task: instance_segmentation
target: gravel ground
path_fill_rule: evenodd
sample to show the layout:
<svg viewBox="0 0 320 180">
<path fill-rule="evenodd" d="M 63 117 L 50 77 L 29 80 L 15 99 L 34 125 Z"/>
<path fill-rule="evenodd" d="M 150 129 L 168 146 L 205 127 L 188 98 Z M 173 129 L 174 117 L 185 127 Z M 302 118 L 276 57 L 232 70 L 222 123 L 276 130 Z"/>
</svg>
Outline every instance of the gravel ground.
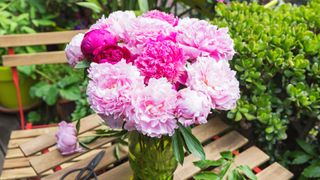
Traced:
<svg viewBox="0 0 320 180">
<path fill-rule="evenodd" d="M 7 145 L 10 138 L 11 131 L 17 129 L 19 129 L 19 115 L 17 114 L 8 114 L 0 113 L 0 173 L 1 175 L 3 164 L 4 159 L 7 149 Z"/>
</svg>

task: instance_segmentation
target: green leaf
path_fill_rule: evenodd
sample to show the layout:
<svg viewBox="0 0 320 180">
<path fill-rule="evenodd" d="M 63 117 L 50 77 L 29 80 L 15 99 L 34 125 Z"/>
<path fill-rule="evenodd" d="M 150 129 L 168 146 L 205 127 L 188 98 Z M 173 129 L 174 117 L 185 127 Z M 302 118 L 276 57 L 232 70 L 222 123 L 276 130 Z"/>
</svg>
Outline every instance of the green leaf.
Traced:
<svg viewBox="0 0 320 180">
<path fill-rule="evenodd" d="M 295 157 L 294 158 L 291 163 L 292 164 L 303 164 L 310 160 L 310 159 L 313 157 L 303 152 L 296 152 L 291 154 Z"/>
<path fill-rule="evenodd" d="M 242 180 L 243 179 L 239 173 L 235 168 L 231 173 L 228 174 L 228 178 L 226 179 L 231 180 Z"/>
<path fill-rule="evenodd" d="M 185 127 L 180 123 L 178 123 L 180 132 L 181 132 L 188 149 L 191 153 L 203 160 L 205 159 L 205 153 L 201 144 L 197 138 Z"/>
<path fill-rule="evenodd" d="M 303 170 L 302 175 L 308 178 L 319 178 L 320 176 L 320 166 L 318 165 L 311 165 L 309 166 Z"/>
<path fill-rule="evenodd" d="M 76 64 L 75 68 L 77 69 L 88 68 L 90 66 L 90 62 L 89 62 L 85 60 L 82 60 L 84 61 L 81 61 L 77 64 Z"/>
<path fill-rule="evenodd" d="M 79 87 L 75 86 L 72 86 L 72 87 L 65 89 L 61 89 L 60 91 L 60 95 L 64 98 L 70 100 L 76 100 L 81 98 L 80 90 Z"/>
<path fill-rule="evenodd" d="M 197 174 L 193 177 L 195 180 L 220 180 L 220 177 L 216 174 L 212 172 L 204 171 L 202 172 L 201 172 Z"/>
<path fill-rule="evenodd" d="M 81 119 L 77 120 L 76 127 L 77 132 L 79 135 L 79 132 L 81 124 L 81 120 L 79 120 Z"/>
<path fill-rule="evenodd" d="M 229 160 L 233 160 L 234 158 L 233 154 L 231 153 L 233 152 L 227 151 L 223 152 L 220 153 L 221 157 L 223 157 L 225 159 Z"/>
<path fill-rule="evenodd" d="M 139 7 L 141 12 L 147 12 L 149 9 L 148 0 L 138 0 Z"/>
<path fill-rule="evenodd" d="M 220 173 L 220 177 L 222 177 L 223 178 L 229 169 L 231 165 L 231 161 L 225 161 L 222 166 L 221 169 Z"/>
<path fill-rule="evenodd" d="M 193 164 L 201 169 L 205 169 L 211 167 L 216 167 L 222 165 L 225 160 L 221 159 L 215 161 L 213 160 L 202 160 L 194 162 L 193 163 Z"/>
<path fill-rule="evenodd" d="M 119 144 L 116 144 L 114 150 L 114 155 L 118 161 L 119 159 L 120 161 L 120 151 Z"/>
<path fill-rule="evenodd" d="M 83 7 L 88 8 L 97 13 L 101 13 L 102 12 L 102 8 L 97 5 L 97 4 L 89 2 L 80 2 L 76 3 L 76 4 Z"/>
<path fill-rule="evenodd" d="M 65 87 L 75 83 L 79 82 L 79 78 L 75 76 L 67 76 L 65 77 L 58 82 L 58 86 L 62 88 L 66 88 Z"/>
<path fill-rule="evenodd" d="M 92 143 L 93 142 L 99 138 L 96 136 L 92 136 L 84 138 L 79 141 L 80 142 L 87 145 L 88 144 Z"/>
<path fill-rule="evenodd" d="M 179 131 L 176 131 L 173 135 L 172 137 L 173 149 L 176 160 L 182 165 L 184 161 L 184 153 L 183 144 L 183 140 Z"/>
<path fill-rule="evenodd" d="M 303 140 L 301 139 L 297 139 L 296 141 L 297 143 L 304 151 L 313 156 L 316 156 L 317 154 L 314 146 L 310 144 L 309 144 Z"/>
<path fill-rule="evenodd" d="M 250 168 L 249 166 L 245 165 L 241 165 L 237 167 L 240 171 L 241 170 L 244 175 L 251 180 L 257 180 L 257 178 Z"/>
<path fill-rule="evenodd" d="M 41 120 L 41 116 L 38 112 L 34 111 L 33 111 L 29 113 L 28 114 L 27 118 L 29 122 L 33 123 L 38 122 Z"/>
<path fill-rule="evenodd" d="M 43 97 L 43 100 L 49 105 L 54 105 L 56 102 L 58 98 L 58 92 L 59 94 L 57 87 L 53 85 L 51 85 L 48 90 L 47 94 Z"/>
</svg>

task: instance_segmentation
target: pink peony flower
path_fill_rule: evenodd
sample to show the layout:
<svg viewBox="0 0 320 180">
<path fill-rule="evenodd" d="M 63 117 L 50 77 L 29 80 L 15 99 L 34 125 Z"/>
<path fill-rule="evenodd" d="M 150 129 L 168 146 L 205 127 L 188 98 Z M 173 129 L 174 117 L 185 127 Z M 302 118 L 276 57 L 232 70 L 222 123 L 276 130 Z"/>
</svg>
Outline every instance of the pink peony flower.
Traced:
<svg viewBox="0 0 320 180">
<path fill-rule="evenodd" d="M 108 23 L 108 19 L 106 18 L 105 17 L 103 14 L 101 18 L 97 20 L 95 24 L 91 25 L 89 30 L 99 29 L 103 30 L 107 30 L 108 26 L 109 27 Z"/>
<path fill-rule="evenodd" d="M 218 61 L 210 57 L 199 57 L 196 62 L 187 67 L 188 76 L 187 85 L 193 90 L 201 91 L 206 94 L 211 98 L 212 104 L 212 108 L 223 110 L 229 110 L 235 108 L 236 102 L 240 97 L 239 83 L 235 76 L 236 72 L 231 70 L 227 61 Z"/>
<path fill-rule="evenodd" d="M 63 121 L 59 123 L 59 128 L 57 134 L 56 132 L 57 146 L 58 149 L 62 155 L 68 155 L 73 154 L 77 152 L 81 152 L 82 150 L 82 149 L 79 145 L 77 140 L 77 136 L 76 129 L 72 123 L 67 123 L 64 121 Z"/>
<path fill-rule="evenodd" d="M 101 64 L 91 63 L 89 70 L 89 83 L 87 89 L 88 100 L 90 104 L 92 109 L 98 114 L 106 116 L 112 115 L 115 119 L 120 119 L 118 118 L 122 116 L 126 116 L 126 112 L 131 105 L 131 92 L 133 92 L 135 88 L 144 87 L 143 78 L 136 67 L 128 64 L 123 60 L 115 64 L 105 63 Z"/>
<path fill-rule="evenodd" d="M 133 61 L 133 59 L 130 52 L 127 48 L 118 46 L 119 45 L 104 45 L 106 46 L 102 46 L 95 49 L 93 53 L 93 57 L 92 61 L 98 63 L 103 63 L 107 62 L 112 64 L 116 64 L 117 63 L 123 59 L 125 59 L 127 62 L 128 63 Z"/>
<path fill-rule="evenodd" d="M 146 12 L 148 13 L 143 14 L 143 17 L 147 17 L 161 20 L 166 22 L 172 25 L 172 26 L 176 26 L 178 24 L 178 20 L 180 20 L 176 17 L 173 16 L 175 15 L 165 13 L 157 10 L 153 10 L 151 11 Z"/>
<path fill-rule="evenodd" d="M 96 49 L 101 47 L 105 45 L 115 45 L 116 43 L 117 42 L 115 37 L 109 32 L 105 30 L 95 29 L 94 30 L 87 32 L 84 36 L 84 38 L 81 45 L 81 49 L 84 56 L 90 60 L 93 58 L 93 53 L 95 50 Z"/>
<path fill-rule="evenodd" d="M 215 0 L 219 3 L 223 3 L 225 1 L 223 0 Z"/>
<path fill-rule="evenodd" d="M 111 13 L 106 21 L 107 21 L 108 25 L 108 31 L 112 33 L 113 36 L 117 37 L 118 40 L 122 40 L 123 41 L 125 39 L 124 34 L 131 25 L 136 18 L 135 13 L 132 11 L 118 11 Z"/>
<path fill-rule="evenodd" d="M 180 20 L 178 26 L 176 26 L 177 31 L 179 32 L 177 36 L 177 40 L 179 44 L 183 49 L 186 55 L 191 59 L 195 59 L 199 56 L 210 56 L 218 60 L 231 60 L 235 53 L 234 48 L 234 44 L 233 40 L 229 36 L 227 28 L 222 28 L 218 29 L 217 27 L 212 25 L 206 21 L 193 18 L 185 18 Z"/>
<path fill-rule="evenodd" d="M 183 124 L 185 126 L 189 126 L 193 124 L 203 124 L 207 122 L 207 117 L 210 112 L 210 110 L 212 106 L 211 102 L 208 96 L 199 91 L 195 91 L 190 89 L 191 88 L 186 88 L 179 91 L 177 97 L 177 103 L 176 112 L 179 122 Z"/>
<path fill-rule="evenodd" d="M 158 79 L 162 77 L 166 77 L 170 83 L 176 84 L 180 79 L 185 71 L 184 67 L 186 63 L 185 57 L 183 55 L 182 49 L 177 46 L 173 41 L 163 39 L 159 39 L 155 41 L 152 40 L 145 44 L 144 48 L 140 55 L 135 61 L 136 65 L 142 74 L 145 78 L 146 84 L 150 78 L 154 78 Z"/>
<path fill-rule="evenodd" d="M 173 27 L 169 24 L 166 22 L 156 19 L 144 17 L 139 17 L 135 19 L 134 19 L 132 23 L 128 26 L 124 34 L 124 42 L 128 44 L 128 48 L 132 49 L 134 54 L 139 53 L 143 48 L 144 43 L 148 42 L 151 40 L 157 40 L 158 37 L 162 35 L 163 37 L 169 36 L 174 32 L 175 32 Z"/>
<path fill-rule="evenodd" d="M 128 116 L 131 121 L 135 123 L 136 129 L 145 135 L 153 137 L 160 137 L 163 135 L 172 135 L 177 127 L 177 122 L 174 115 L 174 111 L 176 106 L 176 96 L 177 92 L 173 89 L 171 84 L 164 78 L 158 79 L 150 79 L 148 86 L 132 93 L 132 104 L 133 108 Z"/>
<path fill-rule="evenodd" d="M 81 50 L 81 44 L 84 37 L 84 34 L 80 33 L 76 35 L 72 38 L 72 39 L 70 43 L 68 44 L 67 45 L 65 49 L 65 53 L 69 64 L 73 67 L 78 63 L 83 60 L 84 60 L 84 56 Z"/>
<path fill-rule="evenodd" d="M 125 120 L 125 116 L 116 117 L 113 115 L 98 114 L 105 122 L 110 128 L 114 129 L 118 129 L 122 128 L 123 124 Z"/>
</svg>

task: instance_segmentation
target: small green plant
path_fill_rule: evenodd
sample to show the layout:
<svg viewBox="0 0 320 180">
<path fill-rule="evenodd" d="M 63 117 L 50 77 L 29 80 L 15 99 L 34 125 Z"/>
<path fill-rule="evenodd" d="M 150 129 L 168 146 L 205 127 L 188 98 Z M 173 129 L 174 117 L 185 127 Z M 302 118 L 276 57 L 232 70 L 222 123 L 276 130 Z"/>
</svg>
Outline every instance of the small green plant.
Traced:
<svg viewBox="0 0 320 180">
<path fill-rule="evenodd" d="M 249 166 L 243 165 L 238 166 L 232 169 L 231 168 L 235 158 L 233 154 L 230 151 L 220 152 L 221 158 L 217 160 L 202 160 L 194 162 L 194 165 L 204 170 L 197 174 L 193 177 L 195 180 L 221 180 L 225 178 L 229 180 L 245 180 L 247 179 L 252 180 L 256 180 L 257 178 L 250 168 Z M 212 171 L 214 169 L 219 169 L 219 171 Z"/>
<path fill-rule="evenodd" d="M 316 146 L 306 142 L 306 141 L 299 139 L 296 140 L 296 141 L 299 147 L 299 150 L 291 151 L 287 151 L 286 154 L 287 159 L 288 157 L 289 164 L 294 165 L 302 165 L 305 167 L 302 171 L 301 176 L 300 174 L 300 179 L 316 178 L 320 178 L 320 160 L 319 153 L 320 153 Z"/>
</svg>

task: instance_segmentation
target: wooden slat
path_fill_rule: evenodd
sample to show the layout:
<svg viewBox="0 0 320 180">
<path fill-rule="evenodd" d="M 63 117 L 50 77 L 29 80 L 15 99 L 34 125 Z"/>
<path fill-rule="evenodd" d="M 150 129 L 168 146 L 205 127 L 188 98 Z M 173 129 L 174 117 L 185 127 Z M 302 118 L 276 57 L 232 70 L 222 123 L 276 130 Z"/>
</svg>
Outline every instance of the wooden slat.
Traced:
<svg viewBox="0 0 320 180">
<path fill-rule="evenodd" d="M 11 169 L 15 168 L 30 167 L 30 166 L 28 158 L 23 157 L 21 158 L 9 159 L 5 159 L 3 166 L 3 169 Z"/>
<path fill-rule="evenodd" d="M 204 147 L 204 149 L 206 154 L 206 158 L 209 159 L 215 160 L 219 158 L 220 156 L 220 152 L 229 150 L 230 151 L 236 150 L 237 149 L 241 147 L 245 144 L 246 144 L 248 140 L 242 136 L 242 135 L 235 131 L 233 131 L 229 133 L 220 138 Z M 186 179 L 190 178 L 195 174 L 200 171 L 200 169 L 194 166 L 192 162 L 199 160 L 198 158 L 192 155 L 190 155 L 185 158 L 184 164 L 182 167 L 180 164 L 174 174 L 174 179 L 177 180 Z"/>
<path fill-rule="evenodd" d="M 38 64 L 49 64 L 66 63 L 67 61 L 64 51 L 54 51 L 52 52 L 44 52 L 29 54 L 28 54 L 6 55 L 2 56 L 3 62 L 3 66 L 13 67 L 18 66 L 22 66 Z"/>
<path fill-rule="evenodd" d="M 11 169 L 3 170 L 0 178 L 0 180 L 16 179 L 25 178 L 35 177 L 36 175 L 36 174 L 32 168 L 30 167 L 28 167 L 26 168 Z"/>
<path fill-rule="evenodd" d="M 31 129 L 27 130 L 18 130 L 12 131 L 10 138 L 11 139 L 27 138 L 39 136 L 43 134 L 48 134 L 46 133 L 52 132 L 57 130 L 57 127 L 48 127 L 46 128 Z"/>
<path fill-rule="evenodd" d="M 268 160 L 269 160 L 269 156 L 259 149 L 257 147 L 253 146 L 236 156 L 235 159 L 234 163 L 232 164 L 227 173 L 227 174 L 236 168 L 237 166 L 242 165 L 248 165 L 251 169 L 260 165 L 264 163 Z M 217 168 L 212 171 L 216 172 L 221 171 L 219 170 L 221 169 Z M 226 178 L 227 177 L 223 178 L 226 179 Z"/>
<path fill-rule="evenodd" d="M 194 135 L 198 138 L 200 142 L 203 142 L 209 139 L 214 136 L 223 132 L 229 127 L 218 118 L 214 118 L 214 119 L 205 124 L 198 126 L 192 129 Z M 100 177 L 98 178 L 102 180 L 107 179 L 128 180 L 132 174 L 132 172 L 129 165 L 129 162 L 127 162 L 99 176 Z"/>
<path fill-rule="evenodd" d="M 20 145 L 29 141 L 33 139 L 34 138 L 25 138 L 21 139 L 10 139 L 8 143 L 8 148 L 19 148 L 19 144 Z"/>
<path fill-rule="evenodd" d="M 53 132 L 51 133 L 45 134 L 37 137 L 32 140 L 27 142 L 20 145 L 20 147 L 23 153 L 27 156 L 28 156 L 35 153 L 47 148 L 55 144 L 56 142 L 55 133 L 57 132 Z M 98 115 L 94 114 L 81 119 L 81 124 L 79 132 L 79 134 L 81 134 L 85 132 L 95 128 L 99 126 L 102 120 Z"/>
<path fill-rule="evenodd" d="M 276 163 L 274 163 L 259 173 L 257 175 L 258 180 L 287 180 L 293 178 L 293 174 L 289 171 L 283 167 L 279 164 L 275 162 Z"/>
<path fill-rule="evenodd" d="M 15 47 L 20 46 L 39 45 L 58 44 L 65 43 L 69 42 L 72 38 L 74 36 L 79 33 L 83 33 L 87 31 L 88 30 L 75 30 L 71 31 L 51 32 L 40 33 L 30 34 L 6 35 L 1 35 L 0 38 L 0 47 Z"/>
<path fill-rule="evenodd" d="M 42 179 L 45 180 L 51 180 L 60 179 L 62 175 L 63 175 L 73 169 L 83 168 L 84 167 L 88 165 L 89 163 L 95 156 L 100 150 L 96 152 L 95 153 L 95 154 L 89 157 L 82 161 L 80 161 L 71 165 L 70 166 L 59 171 L 51 175 L 44 178 Z M 117 160 L 113 154 L 113 153 L 115 146 L 114 146 L 107 148 L 105 154 L 103 158 L 100 162 L 95 169 L 95 171 L 98 171 L 104 168 L 117 161 Z M 120 151 L 119 156 L 120 159 L 122 159 L 126 157 L 127 156 L 127 152 L 125 151 Z M 68 176 L 68 179 L 75 179 L 75 176 L 78 174 L 70 174 L 70 176 Z"/>
<path fill-rule="evenodd" d="M 38 174 L 40 174 L 56 166 L 69 161 L 83 154 L 83 152 L 76 153 L 72 155 L 66 156 L 62 156 L 60 152 L 56 149 L 57 150 L 51 151 L 49 152 L 40 156 L 30 158 L 30 163 L 31 165 L 37 173 Z M 91 148 L 89 149 L 94 149 L 104 144 L 108 143 L 112 141 L 117 138 L 111 137 L 113 138 L 102 138 L 98 139 L 92 143 L 87 146 Z"/>
<path fill-rule="evenodd" d="M 6 155 L 6 159 L 13 158 L 24 157 L 24 155 L 22 151 L 18 148 L 14 148 L 12 149 L 8 149 Z"/>
</svg>

